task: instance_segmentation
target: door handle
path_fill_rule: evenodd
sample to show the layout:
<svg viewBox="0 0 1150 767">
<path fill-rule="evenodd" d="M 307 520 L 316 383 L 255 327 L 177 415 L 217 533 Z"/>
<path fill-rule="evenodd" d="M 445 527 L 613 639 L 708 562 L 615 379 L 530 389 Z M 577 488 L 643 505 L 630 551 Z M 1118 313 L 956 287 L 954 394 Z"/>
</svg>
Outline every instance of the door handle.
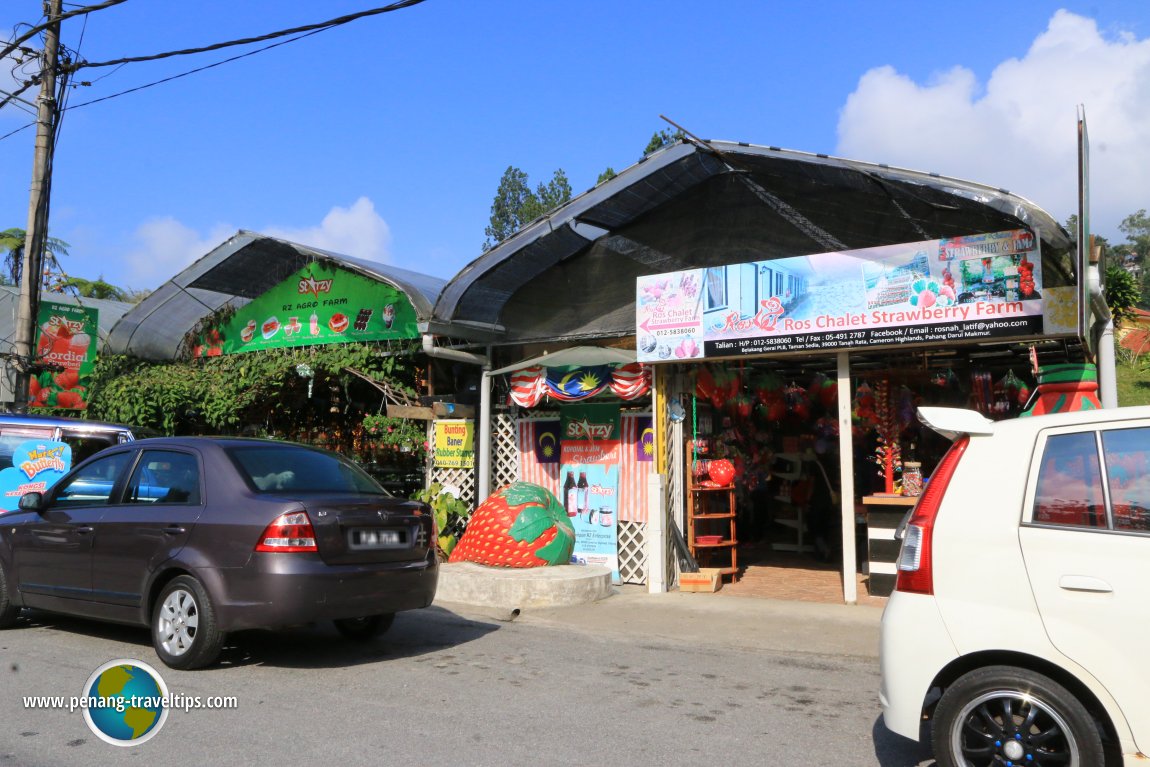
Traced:
<svg viewBox="0 0 1150 767">
<path fill-rule="evenodd" d="M 1062 589 L 1072 591 L 1080 591 L 1100 593 L 1111 593 L 1113 590 L 1109 583 L 1101 579 L 1089 576 L 1075 575 L 1062 575 L 1059 581 L 1059 585 Z"/>
<path fill-rule="evenodd" d="M 80 535 L 86 535 L 92 533 L 95 529 L 91 526 L 82 526 L 75 528 L 75 532 Z"/>
<path fill-rule="evenodd" d="M 169 535 L 178 535 L 186 532 L 186 528 L 181 526 L 176 525 L 172 525 L 167 527 L 163 529 L 163 533 Z"/>
</svg>

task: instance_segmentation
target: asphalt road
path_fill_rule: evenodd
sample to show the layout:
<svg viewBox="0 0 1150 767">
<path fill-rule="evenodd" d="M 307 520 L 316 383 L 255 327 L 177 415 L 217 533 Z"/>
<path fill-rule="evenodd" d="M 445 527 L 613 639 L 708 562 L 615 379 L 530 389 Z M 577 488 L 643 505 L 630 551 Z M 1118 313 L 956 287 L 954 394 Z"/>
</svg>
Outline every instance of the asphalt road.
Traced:
<svg viewBox="0 0 1150 767">
<path fill-rule="evenodd" d="M 869 617 L 860 627 L 804 613 L 785 620 L 797 643 L 809 631 L 811 652 L 768 640 L 785 619 L 738 609 L 738 623 L 725 622 L 719 613 L 694 623 L 691 631 L 677 632 L 672 625 L 690 623 L 670 612 L 657 624 L 620 618 L 640 612 L 625 603 L 612 612 L 545 611 L 516 618 L 461 606 L 439 606 L 400 615 L 390 633 L 367 644 L 349 643 L 326 626 L 234 634 L 220 666 L 196 672 L 176 672 L 159 664 L 145 631 L 35 613 L 0 638 L 0 767 L 177 763 L 185 765 L 492 765 L 813 765 L 905 767 L 930 764 L 928 749 L 887 732 L 879 719 L 877 661 L 872 654 L 829 653 L 826 635 L 841 631 L 847 643 L 878 624 Z M 91 734 L 80 712 L 25 708 L 23 695 L 79 695 L 86 679 L 99 665 L 116 658 L 136 658 L 159 669 L 172 695 L 237 696 L 237 709 L 173 711 L 159 733 L 146 743 L 126 749 L 108 745 Z"/>
</svg>

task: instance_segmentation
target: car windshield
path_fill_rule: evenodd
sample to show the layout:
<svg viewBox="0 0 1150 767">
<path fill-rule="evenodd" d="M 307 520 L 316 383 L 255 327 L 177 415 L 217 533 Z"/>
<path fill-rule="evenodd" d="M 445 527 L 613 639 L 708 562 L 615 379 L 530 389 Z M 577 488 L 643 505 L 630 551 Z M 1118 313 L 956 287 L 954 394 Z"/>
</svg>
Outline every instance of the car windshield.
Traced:
<svg viewBox="0 0 1150 767">
<path fill-rule="evenodd" d="M 260 492 L 275 493 L 284 491 L 314 493 L 362 493 L 388 495 L 382 486 L 357 466 L 333 454 L 297 446 L 281 445 L 260 445 L 228 448 L 227 452 L 250 484 Z"/>
</svg>

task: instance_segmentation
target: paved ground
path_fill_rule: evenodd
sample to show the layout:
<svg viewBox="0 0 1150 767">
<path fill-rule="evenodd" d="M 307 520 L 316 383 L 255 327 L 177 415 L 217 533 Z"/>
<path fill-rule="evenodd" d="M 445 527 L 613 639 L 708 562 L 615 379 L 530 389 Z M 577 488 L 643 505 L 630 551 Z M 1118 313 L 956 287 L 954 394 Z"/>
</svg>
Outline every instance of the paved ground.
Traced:
<svg viewBox="0 0 1150 767">
<path fill-rule="evenodd" d="M 525 610 L 516 616 L 488 610 L 489 617 L 564 627 L 572 631 L 601 635 L 670 638 L 699 644 L 778 652 L 811 653 L 877 659 L 880 610 L 870 606 L 738 597 L 719 592 L 711 594 L 678 592 L 651 595 L 641 586 L 617 587 L 615 595 L 597 602 L 569 607 Z M 442 606 L 466 614 L 484 610 L 471 606 L 454 605 L 445 602 Z"/>
</svg>

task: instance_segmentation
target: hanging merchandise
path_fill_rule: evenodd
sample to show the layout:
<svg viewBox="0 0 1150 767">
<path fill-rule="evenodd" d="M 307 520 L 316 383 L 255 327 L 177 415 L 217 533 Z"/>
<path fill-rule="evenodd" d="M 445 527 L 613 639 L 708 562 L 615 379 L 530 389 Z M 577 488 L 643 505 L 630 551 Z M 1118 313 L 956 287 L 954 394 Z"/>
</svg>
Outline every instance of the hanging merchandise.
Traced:
<svg viewBox="0 0 1150 767">
<path fill-rule="evenodd" d="M 877 439 L 875 459 L 881 468 L 880 474 L 884 477 L 885 492 L 890 494 L 895 492 L 894 475 L 896 470 L 901 467 L 901 459 L 898 438 L 900 431 L 898 417 L 891 399 L 890 384 L 888 380 L 882 379 L 875 386 L 874 393 Z"/>
<path fill-rule="evenodd" d="M 797 420 L 804 421 L 809 417 L 809 407 L 806 390 L 792 382 L 784 391 L 784 397 L 787 411 Z"/>
<path fill-rule="evenodd" d="M 971 373 L 971 389 L 970 398 L 972 407 L 979 412 L 988 417 L 994 416 L 994 394 L 991 373 L 983 371 L 976 371 Z"/>
<path fill-rule="evenodd" d="M 858 422 L 859 427 L 864 430 L 871 428 L 877 422 L 876 401 L 873 389 L 864 381 L 856 389 L 852 406 L 852 418 Z"/>
</svg>

